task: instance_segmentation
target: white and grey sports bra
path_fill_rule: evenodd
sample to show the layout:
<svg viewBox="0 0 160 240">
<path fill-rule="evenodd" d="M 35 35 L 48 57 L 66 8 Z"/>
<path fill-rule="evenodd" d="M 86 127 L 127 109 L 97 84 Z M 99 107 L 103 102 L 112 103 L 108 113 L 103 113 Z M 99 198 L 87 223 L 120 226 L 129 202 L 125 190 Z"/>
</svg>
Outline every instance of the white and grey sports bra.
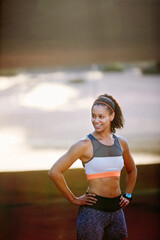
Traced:
<svg viewBox="0 0 160 240">
<path fill-rule="evenodd" d="M 101 143 L 91 134 L 88 135 L 88 136 L 92 143 L 93 149 L 93 156 L 88 162 L 84 163 L 84 167 L 87 179 L 89 180 L 92 179 L 96 179 L 100 178 L 111 177 L 120 176 L 120 173 L 123 167 L 124 163 L 122 155 L 122 150 L 118 140 L 117 136 L 113 134 L 115 140 L 113 145 L 109 146 L 105 145 Z"/>
</svg>

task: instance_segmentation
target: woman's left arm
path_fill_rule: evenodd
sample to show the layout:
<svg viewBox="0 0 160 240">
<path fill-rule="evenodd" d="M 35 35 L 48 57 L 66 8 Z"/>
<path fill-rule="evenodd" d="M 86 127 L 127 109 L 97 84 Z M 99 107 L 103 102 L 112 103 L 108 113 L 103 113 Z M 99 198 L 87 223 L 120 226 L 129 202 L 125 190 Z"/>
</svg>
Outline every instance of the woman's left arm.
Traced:
<svg viewBox="0 0 160 240">
<path fill-rule="evenodd" d="M 120 143 L 122 148 L 123 154 L 124 163 L 126 170 L 126 176 L 125 193 L 133 194 L 132 193 L 132 192 L 134 188 L 136 182 L 137 174 L 137 169 L 132 156 L 131 155 L 127 141 L 122 137 L 120 137 L 119 140 Z"/>
</svg>

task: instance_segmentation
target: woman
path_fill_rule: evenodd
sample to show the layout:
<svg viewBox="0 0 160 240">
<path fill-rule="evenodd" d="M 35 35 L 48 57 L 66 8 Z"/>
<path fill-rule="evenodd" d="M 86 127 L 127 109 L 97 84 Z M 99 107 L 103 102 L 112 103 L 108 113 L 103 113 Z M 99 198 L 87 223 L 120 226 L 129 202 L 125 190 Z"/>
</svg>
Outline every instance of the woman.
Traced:
<svg viewBox="0 0 160 240">
<path fill-rule="evenodd" d="M 109 240 L 114 239 L 120 240 L 127 239 L 127 230 L 123 210 L 121 210 L 131 202 L 131 195 L 135 184 L 137 172 L 134 161 L 130 153 L 128 145 L 125 139 L 121 136 L 117 136 L 114 134 L 117 128 L 123 128 L 123 117 L 120 106 L 112 96 L 105 94 L 98 97 L 93 104 L 92 109 L 92 122 L 94 129 L 93 133 L 71 146 L 68 152 L 63 155 L 53 166 L 49 172 L 49 175 L 57 187 L 68 201 L 75 205 L 80 206 L 77 221 L 77 240 L 100 240 L 105 239 Z M 85 170 L 88 183 L 88 190 L 83 196 L 77 197 L 74 195 L 68 187 L 63 176 L 63 172 L 67 170 L 77 159 L 81 160 Z M 120 184 L 120 172 L 124 165 L 127 173 L 126 176 L 126 181 L 125 194 L 121 195 Z"/>
</svg>

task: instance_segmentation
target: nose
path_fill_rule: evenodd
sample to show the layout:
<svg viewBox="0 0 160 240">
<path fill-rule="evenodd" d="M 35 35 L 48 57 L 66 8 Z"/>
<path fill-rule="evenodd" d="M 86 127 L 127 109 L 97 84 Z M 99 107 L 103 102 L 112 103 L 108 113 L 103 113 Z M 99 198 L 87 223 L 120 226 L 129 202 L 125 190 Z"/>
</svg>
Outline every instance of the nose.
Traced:
<svg viewBox="0 0 160 240">
<path fill-rule="evenodd" d="M 97 116 L 95 119 L 95 123 L 98 123 L 99 122 L 99 118 Z"/>
</svg>

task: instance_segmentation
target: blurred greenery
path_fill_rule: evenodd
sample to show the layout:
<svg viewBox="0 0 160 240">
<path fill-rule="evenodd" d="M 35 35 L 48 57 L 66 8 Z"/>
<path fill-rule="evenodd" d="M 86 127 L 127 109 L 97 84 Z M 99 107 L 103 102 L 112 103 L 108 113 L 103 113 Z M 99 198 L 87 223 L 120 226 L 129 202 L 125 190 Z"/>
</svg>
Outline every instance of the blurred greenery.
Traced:
<svg viewBox="0 0 160 240">
<path fill-rule="evenodd" d="M 0 68 L 0 76 L 4 76 L 9 77 L 15 76 L 19 73 L 20 69 L 12 68 Z"/>
<path fill-rule="evenodd" d="M 15 76 L 21 72 L 24 71 L 28 72 L 27 71 L 35 73 L 40 73 L 58 71 L 82 71 L 90 69 L 93 70 L 98 70 L 104 72 L 122 72 L 128 69 L 137 68 L 145 75 L 150 74 L 160 74 L 160 62 L 152 61 L 140 61 L 136 62 L 114 62 L 99 64 L 95 64 L 96 68 L 97 69 L 92 68 L 92 65 L 88 65 L 70 66 L 55 67 L 47 68 L 48 67 L 42 68 L 36 68 L 32 67 L 22 68 L 0 68 L 0 76 L 7 76 L 5 77 Z M 86 81 L 82 78 L 77 78 L 73 79 L 70 79 L 68 82 L 72 84 L 80 84 L 85 82 Z"/>
<path fill-rule="evenodd" d="M 141 70 L 143 74 L 160 74 L 160 62 L 155 63 L 147 64 L 145 65 L 147 66 L 142 67 Z"/>
<path fill-rule="evenodd" d="M 85 82 L 85 80 L 83 79 L 73 79 L 69 80 L 69 83 L 76 84 L 80 84 Z"/>
<path fill-rule="evenodd" d="M 109 64 L 105 64 L 101 66 L 100 65 L 100 70 L 104 72 L 122 72 L 124 69 L 123 65 L 121 64 L 123 63 L 107 63 Z"/>
</svg>

